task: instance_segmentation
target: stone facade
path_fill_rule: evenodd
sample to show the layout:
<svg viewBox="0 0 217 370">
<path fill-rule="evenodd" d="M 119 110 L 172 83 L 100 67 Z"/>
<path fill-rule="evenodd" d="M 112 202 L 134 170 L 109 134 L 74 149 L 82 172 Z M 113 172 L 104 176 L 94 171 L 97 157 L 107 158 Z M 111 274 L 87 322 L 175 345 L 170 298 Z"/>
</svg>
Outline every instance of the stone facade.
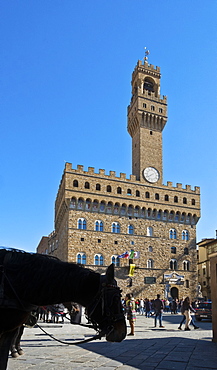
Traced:
<svg viewBox="0 0 217 370">
<path fill-rule="evenodd" d="M 132 96 L 131 103 L 128 109 L 128 130 L 132 138 L 132 175 L 128 179 L 123 172 L 118 177 L 113 170 L 107 176 L 102 168 L 97 173 L 93 167 L 89 167 L 88 171 L 84 171 L 83 166 L 79 165 L 74 169 L 71 163 L 66 163 L 55 204 L 55 231 L 48 236 L 47 246 L 39 244 L 38 251 L 56 256 L 65 261 L 82 263 L 100 272 L 105 272 L 105 268 L 112 262 L 116 265 L 116 275 L 118 283 L 124 292 L 133 292 L 135 297 L 142 297 L 155 298 L 158 292 L 163 297 L 182 297 L 188 295 L 194 298 L 197 292 L 196 249 L 196 225 L 200 216 L 200 190 L 198 186 L 192 190 L 190 184 L 183 187 L 181 183 L 175 186 L 169 181 L 166 186 L 162 184 L 162 131 L 166 123 L 167 107 L 166 97 L 160 97 L 160 68 L 139 61 L 133 73 L 132 84 Z M 130 249 L 139 253 L 139 258 L 127 259 L 117 257 Z M 132 286 L 129 287 L 129 262 L 136 264 L 135 272 L 132 278 Z M 151 170 L 149 178 L 144 175 L 144 169 Z M 154 278 L 151 285 L 144 278 Z"/>
</svg>

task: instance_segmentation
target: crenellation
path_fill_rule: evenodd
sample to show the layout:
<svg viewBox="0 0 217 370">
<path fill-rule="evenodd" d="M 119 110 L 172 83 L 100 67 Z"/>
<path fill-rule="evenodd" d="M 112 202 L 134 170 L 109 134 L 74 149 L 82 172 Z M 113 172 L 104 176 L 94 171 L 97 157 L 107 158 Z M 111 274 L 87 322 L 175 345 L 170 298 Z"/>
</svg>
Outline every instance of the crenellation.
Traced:
<svg viewBox="0 0 217 370">
<path fill-rule="evenodd" d="M 199 186 L 196 186 L 195 185 L 194 190 L 196 194 L 200 194 L 200 187 Z"/>
<path fill-rule="evenodd" d="M 110 171 L 109 174 L 109 176 L 115 178 L 116 176 L 116 172 L 114 171 Z"/>
<path fill-rule="evenodd" d="M 124 173 L 120 173 L 120 178 L 122 179 L 126 179 L 126 174 Z"/>
<path fill-rule="evenodd" d="M 72 169 L 72 163 L 66 162 L 65 165 L 65 171 L 71 171 Z"/>
<path fill-rule="evenodd" d="M 83 172 L 84 170 L 84 166 L 82 165 L 77 165 L 77 169 L 79 172 Z"/>
<path fill-rule="evenodd" d="M 93 174 L 94 174 L 95 170 L 95 168 L 93 167 L 88 167 L 88 173 Z"/>
<path fill-rule="evenodd" d="M 167 187 L 172 187 L 173 185 L 174 184 L 170 181 L 167 181 Z"/>
<path fill-rule="evenodd" d="M 136 180 L 136 176 L 131 174 L 130 177 L 130 181 L 131 181 L 135 182 Z"/>
<path fill-rule="evenodd" d="M 77 167 L 77 171 L 76 169 L 72 169 L 72 164 L 70 163 L 66 163 L 65 167 L 65 171 L 68 172 L 76 174 L 77 173 L 82 174 L 82 173 L 86 176 L 88 175 L 96 177 L 98 176 L 103 177 L 106 179 L 120 180 L 125 180 L 130 183 L 132 183 L 128 185 L 133 185 L 137 186 L 140 185 L 143 187 L 153 187 L 153 186 L 146 184 L 146 185 L 136 178 L 136 175 L 133 175 L 131 173 L 128 179 L 126 173 L 120 173 L 120 177 L 116 176 L 116 171 L 111 170 L 109 171 L 109 175 L 106 175 L 105 170 L 106 169 L 99 169 L 99 173 L 96 173 L 94 167 L 88 167 L 88 171 L 84 171 L 84 166 L 82 165 L 78 165 Z M 176 186 L 173 186 L 173 182 L 169 181 L 167 181 L 167 185 L 161 185 L 156 187 L 156 192 L 158 188 L 159 189 L 165 190 L 168 188 L 174 191 L 175 190 L 177 189 L 183 191 L 181 192 L 185 192 L 185 191 L 197 194 L 200 194 L 200 187 L 196 186 L 192 190 L 191 185 L 186 185 L 184 189 L 182 183 L 176 183 Z M 61 184 L 63 180 L 62 178 L 61 182 Z"/>
</svg>

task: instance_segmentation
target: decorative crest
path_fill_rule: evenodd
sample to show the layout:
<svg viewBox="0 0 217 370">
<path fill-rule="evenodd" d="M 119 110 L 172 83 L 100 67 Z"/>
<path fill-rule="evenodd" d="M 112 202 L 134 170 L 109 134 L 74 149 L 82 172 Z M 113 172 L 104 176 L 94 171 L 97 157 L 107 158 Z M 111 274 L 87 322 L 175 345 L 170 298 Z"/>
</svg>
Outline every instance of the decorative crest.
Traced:
<svg viewBox="0 0 217 370">
<path fill-rule="evenodd" d="M 144 61 L 148 61 L 148 56 L 150 53 L 150 52 L 147 48 L 146 46 L 144 49 L 145 50 L 145 54 Z"/>
</svg>

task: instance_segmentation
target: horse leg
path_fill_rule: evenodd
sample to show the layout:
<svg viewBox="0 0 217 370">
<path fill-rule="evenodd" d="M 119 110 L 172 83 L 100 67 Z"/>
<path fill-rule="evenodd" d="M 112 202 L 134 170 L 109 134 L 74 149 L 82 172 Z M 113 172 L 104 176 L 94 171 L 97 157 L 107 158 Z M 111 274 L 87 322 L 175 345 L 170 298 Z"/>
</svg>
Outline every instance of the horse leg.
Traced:
<svg viewBox="0 0 217 370">
<path fill-rule="evenodd" d="M 1 358 L 0 365 L 0 370 L 6 370 L 7 366 L 8 360 L 9 351 L 12 340 L 17 331 L 17 329 L 14 330 L 9 332 L 2 333 L 0 337 L 0 360 Z"/>
<path fill-rule="evenodd" d="M 22 325 L 19 329 L 19 331 L 16 339 L 15 346 L 17 351 L 19 355 L 23 355 L 24 353 L 24 352 L 21 347 L 20 343 L 22 335 L 23 335 L 24 329 L 24 325 Z"/>
<path fill-rule="evenodd" d="M 19 334 L 20 327 L 19 326 L 16 330 L 14 335 L 11 341 L 10 348 L 11 355 L 13 358 L 17 358 L 19 355 L 17 351 L 16 345 L 18 336 Z"/>
</svg>

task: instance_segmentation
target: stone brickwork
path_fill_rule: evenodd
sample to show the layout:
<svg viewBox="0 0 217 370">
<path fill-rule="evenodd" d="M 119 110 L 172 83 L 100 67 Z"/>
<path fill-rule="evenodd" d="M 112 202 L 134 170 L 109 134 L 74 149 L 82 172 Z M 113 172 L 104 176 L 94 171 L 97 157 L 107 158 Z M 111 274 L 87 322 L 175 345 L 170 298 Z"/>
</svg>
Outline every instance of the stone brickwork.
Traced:
<svg viewBox="0 0 217 370">
<path fill-rule="evenodd" d="M 165 298 L 175 296 L 179 298 L 188 295 L 194 298 L 197 292 L 196 253 L 196 225 L 200 216 L 200 188 L 196 186 L 193 190 L 189 184 L 184 187 L 180 183 L 175 186 L 169 181 L 166 186 L 162 184 L 162 131 L 166 121 L 166 97 L 161 98 L 159 94 L 160 88 L 160 69 L 146 64 L 144 66 L 139 62 L 133 74 L 132 84 L 134 92 L 130 108 L 128 108 L 128 130 L 132 137 L 133 166 L 133 175 L 127 178 L 125 172 L 117 176 L 113 170 L 107 176 L 103 168 L 97 172 L 90 166 L 86 172 L 81 164 L 74 168 L 71 163 L 66 163 L 56 199 L 55 206 L 55 231 L 48 236 L 46 249 L 39 246 L 39 251 L 56 256 L 63 260 L 71 262 L 83 262 L 87 266 L 104 273 L 106 268 L 112 261 L 120 265 L 115 267 L 117 280 L 124 293 L 133 292 L 136 297 L 155 298 L 158 292 Z M 137 266 L 129 288 L 129 259 L 118 259 L 118 256 L 131 249 L 139 253 L 140 257 L 131 261 Z M 153 166 L 160 172 L 160 180 L 153 183 L 146 181 L 142 174 L 142 169 L 148 166 Z M 147 284 L 143 278 L 154 277 L 154 284 Z M 96 265 L 96 255 L 101 261 L 102 265 Z M 139 89 L 143 89 L 143 95 L 138 96 Z M 139 110 L 142 98 L 145 105 Z M 151 85 L 152 91 L 144 90 L 144 86 L 148 89 Z M 152 103 L 155 107 L 154 115 L 151 107 Z M 156 81 L 152 85 L 150 81 Z M 147 76 L 153 80 L 146 79 Z"/>
</svg>

